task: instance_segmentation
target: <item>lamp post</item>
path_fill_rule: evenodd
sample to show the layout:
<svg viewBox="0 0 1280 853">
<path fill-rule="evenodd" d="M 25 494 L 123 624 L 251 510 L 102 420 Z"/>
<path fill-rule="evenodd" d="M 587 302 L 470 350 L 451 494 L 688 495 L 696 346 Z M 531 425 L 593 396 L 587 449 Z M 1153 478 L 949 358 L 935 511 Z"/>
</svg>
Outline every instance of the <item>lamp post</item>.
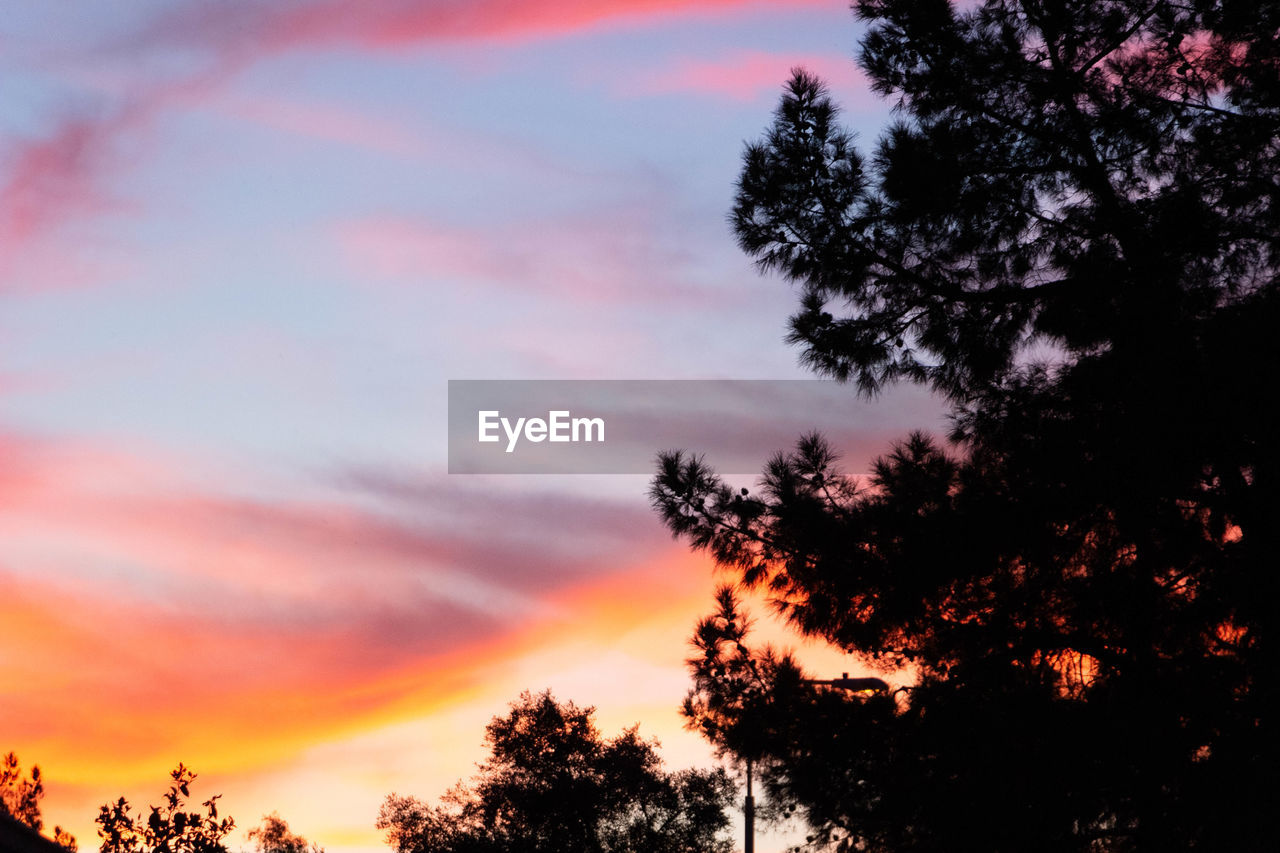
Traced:
<svg viewBox="0 0 1280 853">
<path fill-rule="evenodd" d="M 804 683 L 828 686 L 854 693 L 888 693 L 889 685 L 880 678 L 872 677 L 850 678 L 847 672 L 843 672 L 840 679 L 804 679 Z M 743 808 L 744 818 L 744 853 L 754 853 L 754 829 L 755 807 L 752 785 L 752 760 L 749 756 L 746 760 L 746 791 Z"/>
</svg>

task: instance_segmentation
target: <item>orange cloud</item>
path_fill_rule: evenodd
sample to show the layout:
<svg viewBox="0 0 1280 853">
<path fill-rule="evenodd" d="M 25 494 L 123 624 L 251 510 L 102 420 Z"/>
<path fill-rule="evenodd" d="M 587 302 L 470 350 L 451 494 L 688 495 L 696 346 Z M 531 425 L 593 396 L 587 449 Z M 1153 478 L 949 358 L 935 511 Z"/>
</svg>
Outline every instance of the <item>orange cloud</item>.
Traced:
<svg viewBox="0 0 1280 853">
<path fill-rule="evenodd" d="M 250 690 L 204 671 L 207 689 L 193 688 L 181 679 L 158 678 L 148 690 L 122 682 L 120 700 L 133 706 L 113 708 L 89 695 L 62 696 L 67 707 L 51 706 L 45 737 L 12 726 L 20 753 L 41 763 L 51 784 L 45 815 L 71 828 L 84 841 L 94 836 L 90 821 L 95 805 L 126 792 L 138 805 L 156 796 L 169 766 L 181 759 L 201 773 L 201 793 L 224 792 L 223 808 L 248 828 L 258 815 L 279 807 L 295 827 L 328 845 L 378 847 L 373 820 L 379 800 L 394 789 L 433 797 L 470 771 L 480 757 L 484 723 L 524 689 L 552 688 L 559 696 L 598 706 L 602 728 L 611 732 L 640 720 L 644 734 L 661 736 L 668 760 L 677 765 L 706 761 L 708 751 L 682 730 L 677 708 L 685 686 L 683 637 L 707 600 L 710 580 L 703 564 L 673 545 L 669 558 L 575 586 L 553 597 L 554 614 L 539 622 L 485 631 L 450 649 L 378 673 L 375 660 L 364 675 L 324 674 L 314 683 L 283 683 Z M 101 637 L 68 636 L 67 625 L 81 622 L 83 614 L 39 606 L 39 596 L 16 600 L 22 628 L 60 641 L 31 661 L 32 667 L 66 664 L 67 645 L 113 658 L 134 645 L 199 665 L 200 647 L 243 662 L 261 638 L 203 635 L 201 626 L 178 621 L 135 629 L 129 637 L 118 636 L 118 625 L 104 626 Z M 256 654 L 281 663 L 308 650 L 270 645 Z M 306 797 L 297 798 L 298 779 L 305 779 Z"/>
<path fill-rule="evenodd" d="M 687 638 L 695 620 L 709 608 L 714 579 L 706 559 L 671 541 L 643 502 L 611 501 L 365 471 L 344 473 L 337 481 L 351 501 L 251 500 L 221 496 L 179 461 L 99 447 L 0 435 L 0 625 L 0 682 L 12 686 L 0 708 L 0 728 L 24 760 L 41 764 L 50 785 L 45 814 L 92 846 L 95 807 L 123 793 L 138 805 L 155 800 L 168 770 L 181 759 L 201 773 L 201 793 L 225 792 L 224 809 L 250 828 L 260 814 L 279 808 L 297 829 L 330 846 L 378 848 L 373 820 L 379 800 L 393 790 L 435 797 L 480 759 L 483 725 L 522 690 L 549 687 L 563 698 L 597 706 L 606 732 L 639 722 L 645 735 L 661 737 L 668 762 L 678 765 L 707 761 L 707 747 L 683 729 L 677 708 L 687 686 Z M 824 672 L 853 668 L 834 660 L 816 665 Z"/>
<path fill-rule="evenodd" d="M 570 591 L 629 573 L 675 550 L 643 508 L 565 497 L 491 494 L 435 484 L 442 496 L 413 498 L 423 521 L 414 527 L 374 512 L 318 502 L 256 502 L 176 492 L 183 483 L 163 466 L 88 448 L 67 448 L 9 437 L 1 446 L 6 460 L 0 537 L 7 543 L 0 570 L 0 615 L 8 629 L 0 646 L 0 679 L 23 686 L 0 710 L 4 732 L 47 764 L 75 765 L 66 782 L 128 778 L 180 757 L 213 770 L 270 762 L 319 739 L 421 705 L 424 695 L 447 697 L 472 680 L 476 656 L 498 659 L 530 642 L 535 625 L 578 625 L 583 609 L 560 600 Z"/>
</svg>

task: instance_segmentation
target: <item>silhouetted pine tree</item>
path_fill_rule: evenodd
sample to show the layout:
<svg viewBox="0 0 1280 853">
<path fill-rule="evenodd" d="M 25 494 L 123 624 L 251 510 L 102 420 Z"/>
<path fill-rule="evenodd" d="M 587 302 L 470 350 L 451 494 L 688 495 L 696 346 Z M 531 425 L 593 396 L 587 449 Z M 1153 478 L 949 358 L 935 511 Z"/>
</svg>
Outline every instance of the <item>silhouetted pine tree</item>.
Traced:
<svg viewBox="0 0 1280 853">
<path fill-rule="evenodd" d="M 868 394 L 899 378 L 928 382 L 954 404 L 951 446 L 914 434 L 877 462 L 865 484 L 844 477 L 830 448 L 815 435 L 770 462 L 757 495 L 734 493 L 694 456 L 665 455 L 650 494 L 670 529 L 770 596 L 796 629 L 892 667 L 914 666 L 914 685 L 895 696 L 858 699 L 808 687 L 789 658 L 751 649 L 732 592 L 699 627 L 688 716 L 725 752 L 757 759 L 776 810 L 800 810 L 818 841 L 842 850 L 1091 850 L 1274 849 L 1280 789 L 1274 727 L 1278 661 L 1274 633 L 1280 504 L 1277 213 L 1280 183 L 1280 5 L 1260 2 L 990 2 L 961 9 L 941 0 L 865 0 L 854 7 L 869 24 L 859 59 L 874 88 L 899 106 L 869 159 L 857 153 L 821 83 L 797 71 L 765 140 L 748 148 L 732 219 L 743 249 L 802 289 L 791 337 L 817 372 L 855 381 Z"/>
</svg>

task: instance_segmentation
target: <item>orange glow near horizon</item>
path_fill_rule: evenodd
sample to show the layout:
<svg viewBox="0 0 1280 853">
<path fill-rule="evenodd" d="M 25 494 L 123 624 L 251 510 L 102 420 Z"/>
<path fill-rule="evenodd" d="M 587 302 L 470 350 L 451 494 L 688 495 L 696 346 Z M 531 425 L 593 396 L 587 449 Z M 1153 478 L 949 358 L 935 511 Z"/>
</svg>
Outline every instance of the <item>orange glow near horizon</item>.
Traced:
<svg viewBox="0 0 1280 853">
<path fill-rule="evenodd" d="M 0 681 L 23 686 L 0 707 L 0 726 L 25 766 L 40 765 L 46 780 L 45 820 L 71 830 L 85 850 L 94 848 L 97 807 L 124 795 L 139 809 L 156 802 L 179 761 L 200 775 L 193 801 L 221 792 L 221 809 L 248 831 L 267 813 L 278 810 L 298 834 L 347 850 L 380 850 L 374 823 L 381 799 L 394 791 L 434 799 L 483 758 L 483 726 L 525 690 L 551 689 L 558 698 L 596 707 L 599 728 L 606 737 L 634 724 L 663 744 L 662 756 L 673 767 L 709 763 L 710 746 L 685 728 L 678 708 L 690 684 L 685 662 L 694 623 L 713 608 L 713 590 L 722 581 L 707 558 L 668 538 L 651 512 L 638 501 L 611 504 L 548 493 L 536 498 L 462 485 L 418 527 L 408 527 L 379 512 L 329 500 L 258 501 L 222 497 L 162 455 L 133 455 L 85 446 L 36 444 L 9 439 L 0 532 L 10 547 L 0 571 L 0 621 L 17 641 L 0 660 Z M 754 644 L 800 645 L 798 658 L 822 678 L 861 668 L 850 657 L 817 644 L 805 645 L 768 615 L 767 606 L 747 597 L 756 625 Z M 529 554 L 523 527 L 545 536 L 548 525 L 562 529 Z"/>
<path fill-rule="evenodd" d="M 570 587 L 552 600 L 550 616 L 440 654 L 427 654 L 367 677 L 322 675 L 310 683 L 260 684 L 233 694 L 191 694 L 191 684 L 100 685 L 91 713 L 65 691 L 80 689 L 72 679 L 53 676 L 59 655 L 90 654 L 104 638 L 67 630 L 89 615 L 72 608 L 6 596 L 3 618 L 21 632 L 65 638 L 68 646 L 47 649 L 22 669 L 26 676 L 45 671 L 45 682 L 29 681 L 27 695 L 44 696 L 38 714 L 32 707 L 18 719 L 41 719 L 40 731 L 10 730 L 14 748 L 26 764 L 40 764 L 47 780 L 46 821 L 70 829 L 87 849 L 93 846 L 96 806 L 124 794 L 136 808 L 156 800 L 178 760 L 200 773 L 197 794 L 223 793 L 222 808 L 248 830 L 263 813 L 278 809 L 296 831 L 327 843 L 375 850 L 381 843 L 372 825 L 380 799 L 394 790 L 432 798 L 469 772 L 482 755 L 483 725 L 523 690 L 551 689 L 559 698 L 596 706 L 598 726 L 606 736 L 639 722 L 642 734 L 660 739 L 669 766 L 704 764 L 711 759 L 706 743 L 684 729 L 678 708 L 688 683 L 683 661 L 694 620 L 709 609 L 714 581 L 707 561 L 673 544 L 669 559 Z M 222 657 L 235 661 L 250 653 L 254 638 L 185 638 L 173 624 L 140 622 L 130 613 L 131 630 L 97 649 L 113 656 L 131 649 L 165 650 L 165 666 L 175 668 L 204 641 L 216 645 Z M 334 800 L 292 797 L 290 780 L 306 777 L 308 790 L 330 786 Z M 850 668 L 843 655 L 813 649 L 823 672 Z M 350 830 L 352 808 L 365 809 L 367 833 Z M 420 756 L 424 766 L 399 766 L 403 756 Z M 786 632 L 765 625 L 761 634 L 785 640 Z M 315 760 L 327 750 L 343 756 L 341 761 Z M 395 755 L 391 768 L 381 761 Z"/>
</svg>

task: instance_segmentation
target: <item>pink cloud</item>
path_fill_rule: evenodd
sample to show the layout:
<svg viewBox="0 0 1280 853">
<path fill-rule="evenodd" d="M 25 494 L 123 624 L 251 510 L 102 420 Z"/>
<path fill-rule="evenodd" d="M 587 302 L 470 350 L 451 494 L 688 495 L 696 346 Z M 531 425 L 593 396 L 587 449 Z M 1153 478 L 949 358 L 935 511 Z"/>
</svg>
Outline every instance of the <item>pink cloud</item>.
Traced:
<svg viewBox="0 0 1280 853">
<path fill-rule="evenodd" d="M 143 43 L 203 45 L 243 55 L 321 47 L 351 46 L 366 49 L 401 49 L 424 43 L 484 39 L 524 39 L 561 36 L 613 21 L 642 20 L 698 13 L 713 13 L 745 7 L 774 6 L 793 9 L 798 6 L 829 7 L 827 0 L 536 0 L 436 0 L 432 2 L 385 0 L 355 4 L 334 0 L 318 0 L 309 3 L 277 4 L 217 2 L 185 7 L 158 20 L 143 36 Z"/>
<path fill-rule="evenodd" d="M 622 87 L 622 94 L 644 95 L 694 94 L 745 102 L 777 98 L 794 68 L 801 67 L 819 75 L 842 100 L 853 99 L 854 104 L 866 96 L 867 87 L 851 56 L 774 54 L 752 50 L 710 60 L 682 60 L 672 67 L 637 76 Z"/>
<path fill-rule="evenodd" d="M 129 168 L 146 148 L 144 144 L 127 157 L 122 142 L 143 138 L 158 113 L 174 104 L 196 101 L 232 71 L 228 68 L 211 75 L 205 74 L 115 92 L 110 86 L 98 93 L 105 99 L 98 109 L 63 118 L 44 135 L 7 140 L 11 152 L 0 178 L 0 289 L 21 286 L 30 289 L 58 288 L 99 281 L 132 268 L 132 263 L 118 256 L 93 252 L 82 240 L 64 240 L 66 229 L 93 217 L 130 210 L 136 202 L 113 194 L 106 186 L 110 178 Z"/>
<path fill-rule="evenodd" d="M 105 206 L 104 200 L 88 183 L 101 157 L 101 143 L 118 125 L 118 121 L 102 122 L 77 119 L 64 123 L 46 138 L 34 140 L 19 148 L 4 184 L 0 190 L 0 239 L 6 244 L 25 241 L 46 229 L 67 209 L 99 209 Z"/>
<path fill-rule="evenodd" d="M 0 290 L 19 280 L 45 286 L 79 282 L 87 271 L 67 257 L 67 252 L 49 244 L 51 239 L 67 222 L 119 208 L 120 204 L 103 189 L 99 176 L 111 165 L 113 140 L 134 122 L 135 117 L 127 111 L 100 118 L 78 117 L 65 120 L 45 136 L 13 142 L 7 167 L 0 179 Z"/>
<path fill-rule="evenodd" d="M 276 619 L 303 632 L 369 620 L 384 623 L 420 608 L 454 610 L 480 619 L 533 617 L 541 612 L 540 596 L 596 573 L 613 558 L 615 544 L 632 539 L 638 511 L 610 515 L 584 501 L 552 500 L 542 523 L 524 522 L 528 499 L 517 495 L 465 496 L 455 483 L 448 487 L 457 502 L 417 514 L 421 521 L 411 524 L 337 501 L 260 501 L 209 494 L 188 484 L 177 471 L 144 459 L 87 448 L 9 438 L 3 448 L 5 470 L 0 529 L 6 542 L 5 557 L 12 571 L 62 580 L 67 590 L 88 589 L 116 598 L 117 571 L 102 572 L 101 566 L 121 566 L 166 609 L 208 618 L 236 630 L 262 623 L 276 626 Z M 565 534 L 543 542 L 546 530 L 553 524 Z M 573 535 L 585 525 L 590 518 L 591 538 Z M 493 518 L 511 519 L 498 530 L 493 529 Z M 445 489 L 444 482 L 431 482 L 430 488 Z"/>
<path fill-rule="evenodd" d="M 520 0 L 456 0 L 428 3 L 388 0 L 359 4 L 327 0 L 306 3 L 282 4 L 208 2 L 187 5 L 162 15 L 137 34 L 113 45 L 114 52 L 133 61 L 140 55 L 190 49 L 202 54 L 203 70 L 154 84 L 118 84 L 106 93 L 116 104 L 98 114 L 73 116 L 42 137 L 15 141 L 6 174 L 0 177 L 0 285 L 57 286 L 103 277 L 100 263 L 78 262 L 52 241 L 68 223 L 119 209 L 121 203 L 104 189 L 105 180 L 120 164 L 116 149 L 121 138 L 146 126 L 158 111 L 204 101 L 210 91 L 262 57 L 296 50 L 350 47 L 368 50 L 400 49 L 426 43 L 475 39 L 526 39 L 559 36 L 610 22 L 653 19 L 688 14 L 713 14 L 748 6 L 826 6 L 826 0 L 564 0 L 557 2 L 524 2 Z M 247 101 L 229 106 L 241 116 L 294 132 L 395 153 L 413 151 L 414 143 L 394 127 L 357 121 L 328 109 Z M 733 60 L 726 66 L 693 63 L 640 85 L 666 92 L 684 86 L 739 98 L 778 79 L 768 58 L 747 56 Z"/>
</svg>

